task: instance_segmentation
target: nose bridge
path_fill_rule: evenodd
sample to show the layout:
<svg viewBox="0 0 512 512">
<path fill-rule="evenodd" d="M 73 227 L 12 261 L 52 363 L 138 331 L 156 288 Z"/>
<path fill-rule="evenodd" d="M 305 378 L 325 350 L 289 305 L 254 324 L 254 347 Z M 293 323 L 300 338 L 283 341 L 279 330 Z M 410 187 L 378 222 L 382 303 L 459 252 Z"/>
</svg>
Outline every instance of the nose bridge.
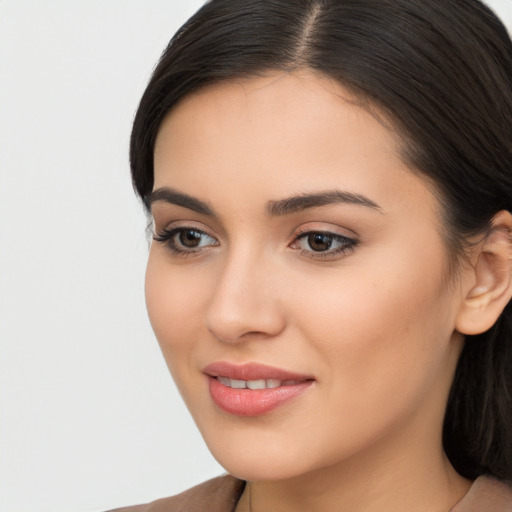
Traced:
<svg viewBox="0 0 512 512">
<path fill-rule="evenodd" d="M 280 310 L 275 291 L 272 286 L 273 267 L 271 258 L 265 258 L 262 251 L 256 252 L 251 244 L 247 243 L 234 248 L 228 253 L 218 276 L 216 286 L 206 312 L 206 326 L 221 341 L 233 343 L 246 339 L 249 335 L 258 335 L 262 337 L 272 337 L 279 333 L 284 326 L 284 318 Z"/>
</svg>

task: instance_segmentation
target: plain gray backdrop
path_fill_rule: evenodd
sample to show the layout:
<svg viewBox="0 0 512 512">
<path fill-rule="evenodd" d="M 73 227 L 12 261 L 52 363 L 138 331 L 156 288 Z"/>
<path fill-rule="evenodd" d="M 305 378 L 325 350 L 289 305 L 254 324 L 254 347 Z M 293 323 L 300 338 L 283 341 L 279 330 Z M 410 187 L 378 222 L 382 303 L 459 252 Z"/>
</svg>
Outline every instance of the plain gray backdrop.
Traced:
<svg viewBox="0 0 512 512">
<path fill-rule="evenodd" d="M 144 231 L 146 220 L 131 190 L 127 154 L 131 120 L 153 66 L 175 30 L 203 3 L 197 0 L 0 0 L 0 512 L 94 512 L 169 496 L 223 471 L 209 454 L 172 383 L 146 317 L 143 293 L 144 267 L 148 249 Z M 488 3 L 512 26 L 512 0 L 493 0 Z"/>
</svg>

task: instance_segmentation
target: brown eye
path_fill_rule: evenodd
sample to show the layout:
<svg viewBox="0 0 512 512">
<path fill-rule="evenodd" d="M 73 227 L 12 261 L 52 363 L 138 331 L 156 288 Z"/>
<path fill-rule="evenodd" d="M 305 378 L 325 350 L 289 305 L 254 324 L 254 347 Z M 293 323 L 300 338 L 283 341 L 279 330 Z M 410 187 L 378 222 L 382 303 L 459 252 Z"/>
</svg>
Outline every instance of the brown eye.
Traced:
<svg viewBox="0 0 512 512">
<path fill-rule="evenodd" d="M 202 239 L 204 235 L 202 232 L 195 230 L 190 229 L 188 230 L 182 230 L 177 234 L 179 242 L 183 247 L 190 248 L 196 248 L 200 246 Z"/>
<path fill-rule="evenodd" d="M 310 231 L 300 234 L 290 246 L 291 248 L 300 249 L 303 256 L 313 258 L 318 257 L 335 259 L 346 255 L 354 249 L 359 242 L 355 239 L 347 237 L 335 232 Z"/>
<path fill-rule="evenodd" d="M 307 236 L 307 242 L 312 251 L 319 252 L 328 251 L 331 247 L 334 240 L 334 236 L 330 234 L 324 233 L 312 233 Z"/>
<path fill-rule="evenodd" d="M 170 230 L 165 229 L 160 232 L 155 233 L 153 237 L 155 241 L 165 244 L 174 254 L 182 255 L 197 253 L 220 244 L 216 239 L 205 232 L 194 228 L 179 227 Z"/>
</svg>

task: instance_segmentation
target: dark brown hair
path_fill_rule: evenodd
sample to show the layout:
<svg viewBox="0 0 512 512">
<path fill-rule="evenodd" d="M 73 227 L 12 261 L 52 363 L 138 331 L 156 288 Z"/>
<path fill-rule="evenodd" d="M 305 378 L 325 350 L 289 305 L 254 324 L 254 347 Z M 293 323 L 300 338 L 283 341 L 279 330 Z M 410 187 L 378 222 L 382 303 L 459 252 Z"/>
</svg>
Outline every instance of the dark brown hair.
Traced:
<svg viewBox="0 0 512 512">
<path fill-rule="evenodd" d="M 291 71 L 306 68 L 333 78 L 361 98 L 385 112 L 404 139 L 403 156 L 411 168 L 434 183 L 443 207 L 448 242 L 454 259 L 464 250 L 464 243 L 472 235 L 485 232 L 493 216 L 500 210 L 512 210 L 512 44 L 505 28 L 488 7 L 476 0 L 210 0 L 178 31 L 164 52 L 143 96 L 134 121 L 130 152 L 133 184 L 143 203 L 153 186 L 153 153 L 156 136 L 164 117 L 184 97 L 205 86 L 225 80 L 257 76 L 271 70 Z M 470 479 L 484 473 L 512 481 L 512 311 L 510 303 L 496 324 L 485 334 L 467 337 L 451 391 L 444 424 L 444 449 L 458 472 Z"/>
</svg>

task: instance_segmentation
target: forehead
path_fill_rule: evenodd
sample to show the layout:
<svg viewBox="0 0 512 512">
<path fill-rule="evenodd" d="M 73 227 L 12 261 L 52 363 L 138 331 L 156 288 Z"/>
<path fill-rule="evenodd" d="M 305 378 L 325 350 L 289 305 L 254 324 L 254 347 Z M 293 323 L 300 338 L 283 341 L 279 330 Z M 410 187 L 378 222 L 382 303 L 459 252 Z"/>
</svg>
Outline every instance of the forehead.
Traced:
<svg viewBox="0 0 512 512">
<path fill-rule="evenodd" d="M 176 106 L 162 123 L 155 147 L 155 188 L 170 186 L 209 200 L 222 202 L 227 188 L 238 198 L 269 200 L 317 190 L 340 189 L 376 197 L 379 204 L 399 205 L 412 195 L 420 196 L 432 206 L 432 198 L 425 181 L 413 173 L 401 157 L 400 149 L 402 141 L 381 113 L 376 116 L 349 91 L 333 80 L 307 72 L 295 73 L 277 73 L 258 78 L 216 84 L 187 97 Z"/>
<path fill-rule="evenodd" d="M 175 160 L 187 149 L 182 143 L 193 141 L 209 154 L 245 160 L 245 167 L 250 163 L 243 156 L 249 154 L 248 149 L 265 149 L 265 153 L 256 159 L 257 163 L 265 163 L 265 154 L 272 150 L 272 156 L 277 157 L 279 152 L 286 154 L 286 149 L 307 141 L 300 153 L 301 159 L 321 149 L 325 159 L 333 155 L 332 141 L 339 147 L 350 147 L 357 143 L 357 150 L 362 157 L 369 156 L 377 151 L 398 156 L 398 147 L 402 141 L 390 128 L 377 120 L 352 93 L 331 79 L 304 71 L 292 74 L 278 73 L 259 78 L 233 81 L 209 86 L 185 98 L 174 108 L 161 125 L 155 146 L 156 168 L 163 158 Z M 249 151 L 254 161 L 255 151 Z M 201 153 L 195 152 L 197 158 L 201 158 Z M 366 133 L 368 137 L 360 137 Z"/>
<path fill-rule="evenodd" d="M 273 135 L 283 138 L 286 134 L 295 135 L 292 129 L 308 121 L 325 124 L 330 121 L 341 120 L 350 111 L 353 117 L 349 121 L 354 123 L 356 119 L 363 124 L 368 116 L 383 127 L 382 133 L 388 140 L 400 145 L 403 141 L 395 132 L 393 124 L 377 106 L 369 101 L 358 96 L 332 78 L 306 70 L 291 73 L 274 72 L 255 78 L 243 78 L 226 81 L 207 86 L 182 98 L 166 117 L 160 127 L 157 138 L 156 150 L 163 134 L 176 124 L 180 124 L 180 129 L 193 126 L 195 130 L 207 128 L 209 124 L 229 115 L 232 122 L 245 123 L 249 120 L 255 129 L 259 120 L 267 128 L 289 128 Z"/>
</svg>

